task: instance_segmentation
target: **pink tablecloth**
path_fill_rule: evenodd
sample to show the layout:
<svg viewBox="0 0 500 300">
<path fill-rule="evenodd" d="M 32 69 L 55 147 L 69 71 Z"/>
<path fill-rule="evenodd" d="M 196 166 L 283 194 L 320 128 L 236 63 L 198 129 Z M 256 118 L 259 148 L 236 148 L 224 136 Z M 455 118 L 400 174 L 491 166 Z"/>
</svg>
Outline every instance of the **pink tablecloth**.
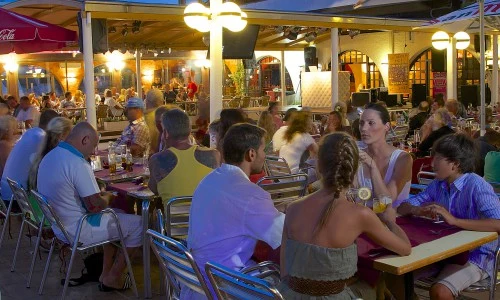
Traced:
<svg viewBox="0 0 500 300">
<path fill-rule="evenodd" d="M 455 227 L 451 227 L 445 223 L 435 224 L 433 221 L 421 218 L 411 217 L 399 217 L 396 222 L 407 234 L 413 247 L 453 234 L 461 230 Z M 390 255 L 392 252 L 377 245 L 366 236 L 362 235 L 356 241 L 358 249 L 358 272 L 357 276 L 372 285 L 375 285 L 381 273 L 373 268 L 373 261 L 385 255 Z M 276 263 L 280 264 L 279 249 L 273 251 L 265 242 L 258 242 L 253 256 L 256 261 L 260 262 L 266 260 L 270 260 Z M 454 263 L 463 264 L 468 260 L 468 252 L 452 258 Z M 436 231 L 443 230 L 438 234 L 432 233 L 431 230 Z"/>
<path fill-rule="evenodd" d="M 107 190 L 117 192 L 117 196 L 114 200 L 111 206 L 113 208 L 117 208 L 122 210 L 130 214 L 135 214 L 134 207 L 134 201 L 130 201 L 127 197 L 127 194 L 130 192 L 138 191 L 147 189 L 148 188 L 130 181 L 125 182 L 114 183 L 107 185 Z"/>
</svg>

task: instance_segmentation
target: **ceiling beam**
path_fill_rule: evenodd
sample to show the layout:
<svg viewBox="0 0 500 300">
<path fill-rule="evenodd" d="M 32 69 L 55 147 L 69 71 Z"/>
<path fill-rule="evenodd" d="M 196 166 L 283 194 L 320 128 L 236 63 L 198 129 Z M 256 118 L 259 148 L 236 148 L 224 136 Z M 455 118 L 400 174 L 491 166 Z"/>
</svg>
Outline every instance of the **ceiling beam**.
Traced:
<svg viewBox="0 0 500 300">
<path fill-rule="evenodd" d="M 283 40 L 288 39 L 284 36 L 284 32 L 283 35 L 273 39 L 264 43 L 262 43 L 266 46 L 270 45 Z M 303 34 L 311 29 L 308 28 L 306 29 L 301 29 L 296 35 Z"/>
<path fill-rule="evenodd" d="M 180 22 L 169 22 L 159 30 L 156 32 L 148 35 L 144 40 L 146 42 L 156 38 L 157 37 L 163 35 L 167 35 L 169 30 L 174 29 L 180 27 L 182 27 L 183 24 Z"/>
</svg>

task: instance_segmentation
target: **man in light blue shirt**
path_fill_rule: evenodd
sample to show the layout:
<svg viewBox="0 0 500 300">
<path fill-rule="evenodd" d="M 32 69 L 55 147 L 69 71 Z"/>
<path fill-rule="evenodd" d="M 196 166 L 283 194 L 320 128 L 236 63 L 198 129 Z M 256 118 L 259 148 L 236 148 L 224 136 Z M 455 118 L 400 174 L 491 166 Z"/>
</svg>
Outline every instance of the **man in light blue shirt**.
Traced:
<svg viewBox="0 0 500 300">
<path fill-rule="evenodd" d="M 49 109 L 43 112 L 40 117 L 39 126 L 28 130 L 24 133 L 21 139 L 16 143 L 7 160 L 1 180 L 1 197 L 6 203 L 8 205 L 12 196 L 12 192 L 7 182 L 7 178 L 17 181 L 23 188 L 28 189 L 28 177 L 30 168 L 34 161 L 37 153 L 39 150 L 46 135 L 45 130 L 50 120 L 58 116 L 56 111 Z M 17 206 L 17 202 L 13 204 Z"/>
<path fill-rule="evenodd" d="M 424 191 L 413 198 L 407 200 L 398 208 L 398 212 L 403 215 L 429 216 L 434 218 L 438 216 L 442 217 L 448 224 L 462 228 L 466 230 L 500 232 L 500 202 L 491 185 L 478 175 L 473 173 L 477 158 L 473 140 L 462 134 L 454 134 L 444 136 L 433 144 L 433 167 L 437 177 Z M 497 241 L 483 245 L 470 252 L 468 263 L 462 266 L 458 265 L 446 265 L 437 277 L 438 281 L 431 288 L 430 293 L 431 299 L 451 299 L 458 296 L 458 293 L 473 284 L 490 276 L 497 276 L 493 271 L 493 262 Z"/>
</svg>

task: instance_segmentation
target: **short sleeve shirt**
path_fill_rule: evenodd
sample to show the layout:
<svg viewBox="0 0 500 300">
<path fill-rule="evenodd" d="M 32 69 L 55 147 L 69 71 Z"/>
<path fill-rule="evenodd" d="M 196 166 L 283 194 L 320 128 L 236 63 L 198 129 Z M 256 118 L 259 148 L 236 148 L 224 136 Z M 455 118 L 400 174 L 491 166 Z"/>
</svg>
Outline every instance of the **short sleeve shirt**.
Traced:
<svg viewBox="0 0 500 300">
<path fill-rule="evenodd" d="M 36 107 L 32 106 L 31 106 L 26 110 L 20 109 L 18 114 L 16 118 L 18 122 L 30 120 L 37 121 L 38 121 L 40 113 L 38 111 Z"/>
<path fill-rule="evenodd" d="M 62 223 L 70 233 L 74 231 L 81 216 L 87 212 L 82 199 L 100 192 L 94 174 L 90 165 L 76 149 L 66 143 L 62 142 L 59 146 L 50 151 L 42 160 L 39 167 L 37 181 L 37 189 L 42 195 L 46 196 Z M 59 238 L 64 238 L 58 229 L 52 228 Z"/>
<path fill-rule="evenodd" d="M 124 145 L 137 144 L 145 149 L 149 146 L 150 142 L 150 138 L 148 126 L 147 126 L 143 117 L 132 122 L 123 130 L 122 134 L 115 144 L 118 145 Z"/>
<path fill-rule="evenodd" d="M 280 149 L 279 155 L 284 158 L 287 162 L 290 168 L 292 173 L 298 173 L 299 169 L 300 161 L 303 154 L 311 144 L 315 143 L 315 141 L 310 134 L 306 133 L 296 133 L 290 142 L 286 142 Z"/>
</svg>

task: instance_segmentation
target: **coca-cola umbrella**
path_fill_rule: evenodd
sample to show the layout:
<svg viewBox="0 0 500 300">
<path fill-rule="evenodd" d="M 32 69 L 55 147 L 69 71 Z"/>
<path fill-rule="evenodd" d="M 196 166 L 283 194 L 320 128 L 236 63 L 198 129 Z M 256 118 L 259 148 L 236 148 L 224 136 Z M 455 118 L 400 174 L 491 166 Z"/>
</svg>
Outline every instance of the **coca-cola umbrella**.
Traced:
<svg viewBox="0 0 500 300">
<path fill-rule="evenodd" d="M 0 54 L 5 54 L 13 52 L 18 54 L 27 53 L 33 53 L 60 49 L 77 42 L 77 35 L 75 31 L 69 30 L 59 26 L 48 23 L 26 16 L 4 9 L 0 8 Z"/>
</svg>

